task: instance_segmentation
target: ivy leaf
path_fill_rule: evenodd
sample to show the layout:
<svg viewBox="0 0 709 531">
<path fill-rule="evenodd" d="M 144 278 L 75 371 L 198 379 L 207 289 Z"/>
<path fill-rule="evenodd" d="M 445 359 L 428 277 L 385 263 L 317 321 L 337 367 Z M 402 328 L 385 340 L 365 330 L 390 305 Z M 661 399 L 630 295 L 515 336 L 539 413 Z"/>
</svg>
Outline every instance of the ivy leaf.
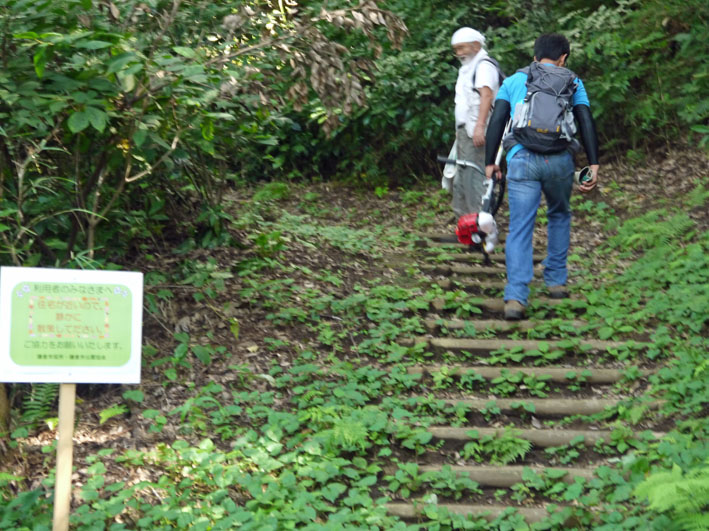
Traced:
<svg viewBox="0 0 709 531">
<path fill-rule="evenodd" d="M 567 475 L 567 471 L 563 469 L 545 469 L 545 476 L 551 479 L 560 479 Z"/>
<path fill-rule="evenodd" d="M 120 54 L 107 63 L 107 74 L 115 73 L 121 70 L 126 66 L 131 63 L 137 61 L 137 57 L 135 53 L 129 52 Z"/>
<path fill-rule="evenodd" d="M 599 329 L 598 333 L 599 335 L 599 339 L 604 340 L 608 339 L 613 335 L 614 331 L 614 329 L 610 327 L 603 327 Z"/>
<path fill-rule="evenodd" d="M 139 390 L 128 390 L 123 393 L 123 398 L 134 401 L 140 403 L 144 400 L 144 393 Z"/>
<path fill-rule="evenodd" d="M 240 324 L 237 318 L 231 318 L 230 321 L 230 330 L 232 333 L 236 341 L 238 341 L 240 329 Z"/>
<path fill-rule="evenodd" d="M 214 137 L 214 123 L 210 118 L 201 124 L 201 129 L 202 137 L 207 141 L 212 141 Z"/>
<path fill-rule="evenodd" d="M 105 112 L 97 108 L 93 107 L 87 106 L 84 112 L 87 114 L 89 121 L 93 128 L 99 132 L 103 132 L 105 128 L 107 122 L 108 116 Z"/>
<path fill-rule="evenodd" d="M 14 481 L 21 481 L 25 479 L 24 477 L 20 476 L 16 476 L 9 474 L 5 472 L 0 472 L 0 485 L 5 485 L 9 482 Z"/>
<path fill-rule="evenodd" d="M 77 111 L 72 114 L 69 119 L 67 123 L 69 130 L 73 133 L 78 133 L 85 129 L 89 124 L 89 116 L 83 111 Z"/>
<path fill-rule="evenodd" d="M 177 53 L 182 56 L 188 58 L 195 58 L 196 56 L 196 52 L 192 49 L 187 47 L 179 46 L 175 46 L 171 49 Z"/>
<path fill-rule="evenodd" d="M 79 42 L 75 45 L 77 48 L 81 48 L 89 50 L 96 50 L 106 48 L 112 46 L 111 42 L 95 40 Z"/>
<path fill-rule="evenodd" d="M 347 486 L 341 483 L 334 483 L 330 483 L 322 489 L 322 496 L 332 503 L 334 503 L 335 499 L 347 490 Z"/>
<path fill-rule="evenodd" d="M 629 484 L 624 484 L 616 488 L 611 497 L 611 501 L 614 503 L 621 503 L 627 500 L 631 497 L 633 490 L 633 486 Z"/>
<path fill-rule="evenodd" d="M 192 351 L 197 358 L 204 364 L 208 364 L 211 360 L 211 350 L 200 345 L 195 345 L 192 347 Z"/>
<path fill-rule="evenodd" d="M 128 74 L 124 72 L 118 72 L 117 76 L 121 84 L 122 91 L 128 92 L 132 91 L 135 87 L 136 82 L 135 81 L 135 76 L 132 74 Z"/>
<path fill-rule="evenodd" d="M 51 50 L 46 45 L 40 47 L 34 55 L 33 58 L 33 62 L 36 74 L 38 78 L 42 78 L 45 68 L 47 62 L 51 55 Z"/>
<path fill-rule="evenodd" d="M 142 146 L 147 137 L 148 130 L 144 129 L 137 129 L 133 135 L 133 141 L 136 147 L 138 147 Z"/>
<path fill-rule="evenodd" d="M 584 487 L 583 483 L 577 482 L 568 487 L 563 497 L 564 501 L 571 501 L 575 500 L 579 498 L 582 492 Z"/>
</svg>

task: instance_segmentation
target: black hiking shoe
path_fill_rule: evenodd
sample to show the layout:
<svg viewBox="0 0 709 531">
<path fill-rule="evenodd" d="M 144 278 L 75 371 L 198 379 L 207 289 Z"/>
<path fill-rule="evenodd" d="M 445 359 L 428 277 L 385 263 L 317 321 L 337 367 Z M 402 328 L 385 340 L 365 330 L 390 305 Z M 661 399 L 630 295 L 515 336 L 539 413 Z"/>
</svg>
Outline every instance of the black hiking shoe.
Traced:
<svg viewBox="0 0 709 531">
<path fill-rule="evenodd" d="M 520 320 L 524 318 L 525 308 L 519 301 L 514 300 L 510 300 L 505 302 L 504 313 L 504 319 L 514 321 Z"/>
<path fill-rule="evenodd" d="M 561 285 L 552 286 L 548 287 L 549 292 L 551 299 L 563 299 L 569 297 L 569 292 L 566 286 Z"/>
</svg>

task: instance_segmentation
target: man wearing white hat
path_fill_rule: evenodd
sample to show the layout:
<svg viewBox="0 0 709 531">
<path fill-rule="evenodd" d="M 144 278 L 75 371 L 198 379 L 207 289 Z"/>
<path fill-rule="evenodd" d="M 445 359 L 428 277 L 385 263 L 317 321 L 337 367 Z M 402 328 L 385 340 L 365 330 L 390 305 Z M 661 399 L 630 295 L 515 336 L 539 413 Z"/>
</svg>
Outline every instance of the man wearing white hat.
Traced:
<svg viewBox="0 0 709 531">
<path fill-rule="evenodd" d="M 484 190 L 485 144 L 485 136 L 491 108 L 499 88 L 499 73 L 484 48 L 485 38 L 480 32 L 468 27 L 462 27 L 453 34 L 451 41 L 454 53 L 461 63 L 456 85 L 455 102 L 455 113 L 457 158 L 475 163 L 481 170 L 467 166 L 458 166 L 453 183 L 453 198 L 452 207 L 457 217 L 479 211 Z"/>
</svg>

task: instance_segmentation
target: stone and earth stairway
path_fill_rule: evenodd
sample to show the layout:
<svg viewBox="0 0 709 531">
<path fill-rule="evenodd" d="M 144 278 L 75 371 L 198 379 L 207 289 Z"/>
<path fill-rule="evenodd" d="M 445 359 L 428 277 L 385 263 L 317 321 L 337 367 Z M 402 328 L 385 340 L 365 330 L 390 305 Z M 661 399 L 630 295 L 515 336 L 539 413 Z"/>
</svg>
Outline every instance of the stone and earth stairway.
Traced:
<svg viewBox="0 0 709 531">
<path fill-rule="evenodd" d="M 546 297 L 539 263 L 544 255 L 543 250 L 535 249 L 535 273 L 528 311 L 532 316 L 518 322 L 508 322 L 503 319 L 504 241 L 491 257 L 493 264 L 484 266 L 480 255 L 453 241 L 450 235 L 422 235 L 417 245 L 418 269 L 425 280 L 446 290 L 461 290 L 470 295 L 479 311 L 474 318 L 458 318 L 445 299 L 435 300 L 425 320 L 426 334 L 406 342 L 407 346 L 423 343 L 431 361 L 408 367 L 409 374 L 418 374 L 435 399 L 467 407 L 463 425 L 440 425 L 427 427 L 438 450 L 417 454 L 410 451 L 402 457 L 417 465 L 418 474 L 450 466 L 454 473 L 470 477 L 482 490 L 482 495 L 464 496 L 457 500 L 436 495 L 438 506 L 445 506 L 449 512 L 493 519 L 512 506 L 530 524 L 549 516 L 549 503 L 573 505 L 574 501 L 516 501 L 512 495 L 522 482 L 525 468 L 572 484 L 577 477 L 592 480 L 596 467 L 609 463 L 613 455 L 600 450 L 604 444 L 613 444 L 613 432 L 588 417 L 611 409 L 647 386 L 646 378 L 654 371 L 630 366 L 604 354 L 615 349 L 630 348 L 640 352 L 647 346 L 636 342 L 605 341 L 591 336 L 575 334 L 587 324 L 580 319 L 574 305 L 580 296 L 572 292 L 569 300 L 556 300 Z M 531 449 L 524 457 L 508 464 L 490 464 L 489 460 L 466 458 L 465 445 L 479 438 L 503 437 L 506 432 L 531 443 Z M 434 490 L 388 503 L 387 511 L 408 521 L 425 523 L 422 506 Z M 662 437 L 661 431 L 647 431 L 642 422 L 624 431 L 628 437 Z M 534 330 L 551 319 L 558 327 L 542 339 L 532 339 Z M 463 378 L 474 379 L 478 384 L 473 391 L 455 384 Z M 566 448 L 576 452 L 577 459 L 562 459 Z M 429 395 L 417 397 L 422 401 L 431 400 Z M 633 377 L 625 375 L 629 368 Z"/>
</svg>

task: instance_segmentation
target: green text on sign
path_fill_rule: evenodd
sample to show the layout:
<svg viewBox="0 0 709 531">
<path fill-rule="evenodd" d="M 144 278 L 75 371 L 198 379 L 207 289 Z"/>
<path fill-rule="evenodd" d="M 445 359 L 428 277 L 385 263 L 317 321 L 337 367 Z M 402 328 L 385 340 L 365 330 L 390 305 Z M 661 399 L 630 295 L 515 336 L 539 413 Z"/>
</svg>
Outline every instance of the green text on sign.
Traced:
<svg viewBox="0 0 709 531">
<path fill-rule="evenodd" d="M 126 286 L 114 284 L 82 284 L 39 282 L 19 282 L 11 291 L 11 324 L 10 356 L 16 364 L 26 366 L 77 366 L 118 367 L 129 361 L 131 350 L 131 319 L 132 293 Z"/>
</svg>

